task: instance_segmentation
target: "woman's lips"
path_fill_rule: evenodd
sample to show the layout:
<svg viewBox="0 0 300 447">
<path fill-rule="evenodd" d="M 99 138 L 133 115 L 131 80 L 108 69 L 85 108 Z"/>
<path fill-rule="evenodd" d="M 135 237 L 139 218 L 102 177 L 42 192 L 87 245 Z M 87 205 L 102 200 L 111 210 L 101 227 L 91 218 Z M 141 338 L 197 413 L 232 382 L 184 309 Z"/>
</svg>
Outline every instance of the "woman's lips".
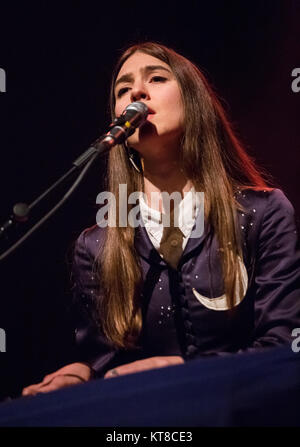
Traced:
<svg viewBox="0 0 300 447">
<path fill-rule="evenodd" d="M 148 114 L 147 119 L 151 120 L 153 116 L 156 112 L 150 108 L 148 106 Z"/>
</svg>

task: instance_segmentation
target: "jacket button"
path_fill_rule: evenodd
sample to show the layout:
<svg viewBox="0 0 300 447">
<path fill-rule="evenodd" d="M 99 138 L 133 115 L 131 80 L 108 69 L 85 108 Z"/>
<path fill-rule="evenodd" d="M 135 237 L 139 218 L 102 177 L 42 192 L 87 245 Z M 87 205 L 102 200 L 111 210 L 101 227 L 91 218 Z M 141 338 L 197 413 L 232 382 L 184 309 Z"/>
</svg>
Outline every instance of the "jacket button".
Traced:
<svg viewBox="0 0 300 447">
<path fill-rule="evenodd" d="M 187 320 L 185 320 L 184 323 L 185 329 L 188 331 L 190 331 L 192 327 L 192 325 L 191 321 Z"/>
<path fill-rule="evenodd" d="M 181 310 L 182 316 L 185 320 L 187 318 L 189 317 L 189 313 L 188 310 L 187 310 L 183 307 Z"/>
<path fill-rule="evenodd" d="M 188 357 L 192 357 L 197 351 L 197 347 L 193 345 L 189 345 L 187 348 L 186 355 Z"/>
<path fill-rule="evenodd" d="M 195 341 L 195 337 L 194 336 L 190 334 L 186 334 L 186 337 L 187 341 L 191 346 L 194 345 Z"/>
</svg>

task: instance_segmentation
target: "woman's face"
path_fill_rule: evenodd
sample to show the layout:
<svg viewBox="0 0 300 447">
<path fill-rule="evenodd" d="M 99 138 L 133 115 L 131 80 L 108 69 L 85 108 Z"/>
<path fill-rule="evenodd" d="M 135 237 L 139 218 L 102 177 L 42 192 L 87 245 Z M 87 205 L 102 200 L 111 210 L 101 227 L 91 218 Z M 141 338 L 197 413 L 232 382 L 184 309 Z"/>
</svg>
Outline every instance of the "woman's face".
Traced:
<svg viewBox="0 0 300 447">
<path fill-rule="evenodd" d="M 115 109 L 116 116 L 119 116 L 130 102 L 140 101 L 145 103 L 149 109 L 149 114 L 146 123 L 141 126 L 128 140 L 129 145 L 138 150 L 144 157 L 156 151 L 162 151 L 178 149 L 183 131 L 184 114 L 180 89 L 177 81 L 169 66 L 159 59 L 144 53 L 136 52 L 124 62 L 118 74 L 115 84 L 115 96 L 116 100 Z"/>
</svg>

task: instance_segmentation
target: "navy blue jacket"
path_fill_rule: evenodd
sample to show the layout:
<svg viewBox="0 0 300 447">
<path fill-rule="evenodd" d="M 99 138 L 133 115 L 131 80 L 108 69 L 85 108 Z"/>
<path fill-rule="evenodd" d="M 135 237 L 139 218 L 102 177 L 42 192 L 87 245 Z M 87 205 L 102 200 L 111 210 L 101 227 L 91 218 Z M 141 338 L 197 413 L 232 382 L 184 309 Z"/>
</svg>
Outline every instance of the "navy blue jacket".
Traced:
<svg viewBox="0 0 300 447">
<path fill-rule="evenodd" d="M 238 191 L 237 198 L 245 212 L 238 211 L 238 218 L 242 239 L 244 272 L 247 280 L 245 294 L 231 312 L 224 307 L 224 288 L 221 271 L 220 255 L 216 238 L 210 226 L 206 224 L 202 237 L 190 238 L 183 253 L 177 271 L 170 268 L 153 246 L 144 227 L 136 228 L 135 245 L 140 258 L 144 277 L 142 300 L 143 328 L 138 349 L 130 351 L 116 349 L 104 337 L 95 318 L 95 300 L 98 287 L 94 270 L 94 261 L 103 241 L 105 230 L 95 226 L 84 231 L 79 237 L 75 245 L 73 272 L 74 284 L 74 308 L 76 323 L 77 360 L 89 363 L 100 378 L 110 368 L 136 360 L 154 356 L 179 355 L 188 360 L 202 356 L 219 355 L 235 352 L 240 353 L 290 343 L 292 330 L 300 325 L 300 254 L 293 207 L 281 190 L 249 191 Z"/>
</svg>

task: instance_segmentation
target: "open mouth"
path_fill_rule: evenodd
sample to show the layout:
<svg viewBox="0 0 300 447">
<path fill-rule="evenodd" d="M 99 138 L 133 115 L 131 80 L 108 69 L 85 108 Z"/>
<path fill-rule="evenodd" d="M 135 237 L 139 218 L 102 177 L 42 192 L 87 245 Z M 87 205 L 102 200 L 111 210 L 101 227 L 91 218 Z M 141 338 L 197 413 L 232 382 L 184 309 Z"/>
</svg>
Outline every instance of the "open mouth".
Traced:
<svg viewBox="0 0 300 447">
<path fill-rule="evenodd" d="M 155 112 L 150 108 L 148 106 L 148 114 L 147 119 L 150 119 L 151 120 L 153 116 L 154 116 L 156 112 Z"/>
</svg>

